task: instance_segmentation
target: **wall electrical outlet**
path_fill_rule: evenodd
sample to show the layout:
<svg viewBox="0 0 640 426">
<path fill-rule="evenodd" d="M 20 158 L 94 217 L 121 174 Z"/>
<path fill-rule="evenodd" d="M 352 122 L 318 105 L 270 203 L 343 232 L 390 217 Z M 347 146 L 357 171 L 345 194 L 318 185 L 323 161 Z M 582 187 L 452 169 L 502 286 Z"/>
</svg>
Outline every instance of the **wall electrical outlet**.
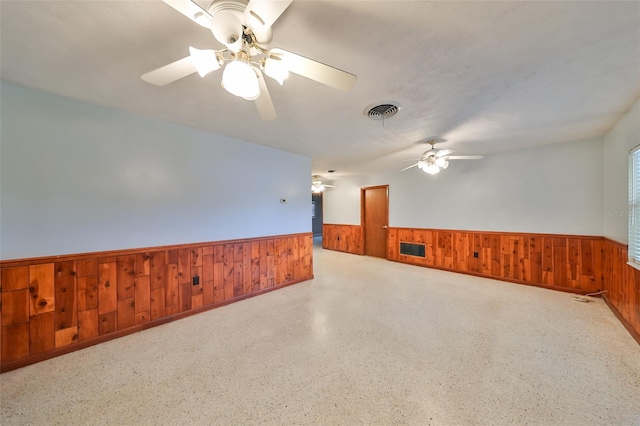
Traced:
<svg viewBox="0 0 640 426">
<path fill-rule="evenodd" d="M 193 282 L 192 280 L 193 285 L 199 285 L 199 275 L 198 277 L 197 275 L 193 277 Z"/>
<path fill-rule="evenodd" d="M 479 253 L 478 252 L 474 252 L 473 255 L 474 258 L 478 258 L 479 257 Z"/>
</svg>

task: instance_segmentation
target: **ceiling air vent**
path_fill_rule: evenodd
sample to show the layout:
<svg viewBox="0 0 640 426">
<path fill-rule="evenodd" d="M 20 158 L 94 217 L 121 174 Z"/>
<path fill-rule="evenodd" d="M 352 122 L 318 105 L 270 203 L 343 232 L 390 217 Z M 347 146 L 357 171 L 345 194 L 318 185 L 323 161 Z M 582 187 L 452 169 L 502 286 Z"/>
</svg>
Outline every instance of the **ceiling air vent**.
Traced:
<svg viewBox="0 0 640 426">
<path fill-rule="evenodd" d="M 370 106 L 365 109 L 365 115 L 371 119 L 376 121 L 381 120 L 385 120 L 390 118 L 394 116 L 398 113 L 400 109 L 400 104 L 393 102 L 390 102 L 381 104 Z"/>
</svg>

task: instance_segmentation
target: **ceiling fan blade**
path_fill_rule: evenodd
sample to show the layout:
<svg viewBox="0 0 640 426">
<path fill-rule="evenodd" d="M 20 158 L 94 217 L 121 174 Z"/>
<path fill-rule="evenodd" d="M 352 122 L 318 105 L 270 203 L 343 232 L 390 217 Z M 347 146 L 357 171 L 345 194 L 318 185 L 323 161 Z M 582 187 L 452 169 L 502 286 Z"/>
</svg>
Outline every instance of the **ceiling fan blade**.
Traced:
<svg viewBox="0 0 640 426">
<path fill-rule="evenodd" d="M 144 74 L 140 77 L 147 82 L 159 86 L 164 86 L 168 84 L 192 74 L 197 71 L 190 55 L 186 57 L 159 68 Z"/>
<path fill-rule="evenodd" d="M 261 71 L 254 67 L 258 77 L 259 84 L 260 90 L 260 94 L 258 98 L 254 101 L 262 120 L 266 121 L 276 119 L 277 115 L 268 90 L 264 77 Z"/>
<path fill-rule="evenodd" d="M 485 157 L 480 155 L 478 156 L 449 156 L 448 155 L 447 160 L 477 160 L 482 159 Z"/>
<path fill-rule="evenodd" d="M 454 152 L 452 149 L 446 149 L 438 151 L 435 155 L 437 158 L 445 156 Z"/>
<path fill-rule="evenodd" d="M 323 186 L 330 188 L 335 188 L 335 186 L 333 185 L 323 184 Z"/>
<path fill-rule="evenodd" d="M 319 82 L 326 85 L 340 90 L 347 91 L 353 87 L 356 81 L 357 77 L 352 74 L 282 49 L 278 48 L 270 49 L 269 57 L 282 60 L 286 68 L 292 72 L 302 76 Z"/>
<path fill-rule="evenodd" d="M 400 170 L 400 172 L 405 171 L 414 167 L 418 166 L 418 163 L 416 163 L 412 165 L 407 167 Z"/>
<path fill-rule="evenodd" d="M 161 0 L 194 22 L 208 29 L 211 27 L 212 16 L 193 1 L 189 0 Z"/>
<path fill-rule="evenodd" d="M 244 11 L 244 17 L 246 22 L 255 30 L 264 31 L 270 28 L 273 24 L 289 6 L 293 0 L 272 0 L 268 1 L 262 0 L 250 0 Z"/>
</svg>

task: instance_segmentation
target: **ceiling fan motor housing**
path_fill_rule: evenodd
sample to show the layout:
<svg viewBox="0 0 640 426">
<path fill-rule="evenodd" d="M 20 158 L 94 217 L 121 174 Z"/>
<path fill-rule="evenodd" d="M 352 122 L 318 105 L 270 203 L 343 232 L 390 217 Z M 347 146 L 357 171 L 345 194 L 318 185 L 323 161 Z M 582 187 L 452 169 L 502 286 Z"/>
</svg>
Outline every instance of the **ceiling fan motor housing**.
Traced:
<svg viewBox="0 0 640 426">
<path fill-rule="evenodd" d="M 244 12 L 248 3 L 247 1 L 237 0 L 218 0 L 213 2 L 206 8 L 213 18 L 212 31 L 216 39 L 224 45 L 236 43 L 240 38 L 249 45 L 253 41 L 251 35 L 255 36 L 255 41 L 262 45 L 270 43 L 272 39 L 272 33 L 270 28 L 264 29 L 253 28 L 249 22 L 245 22 Z M 221 30 L 215 29 L 218 25 L 221 29 L 228 26 L 235 28 L 235 32 L 217 35 Z M 250 53 L 254 55 L 258 53 L 257 50 Z"/>
</svg>

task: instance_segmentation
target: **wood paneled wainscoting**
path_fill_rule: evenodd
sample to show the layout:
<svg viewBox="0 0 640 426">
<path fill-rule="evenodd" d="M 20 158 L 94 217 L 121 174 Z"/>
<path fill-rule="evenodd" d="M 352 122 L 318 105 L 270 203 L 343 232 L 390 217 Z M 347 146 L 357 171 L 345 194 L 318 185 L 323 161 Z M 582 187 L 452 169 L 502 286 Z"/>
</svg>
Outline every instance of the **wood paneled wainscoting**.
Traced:
<svg viewBox="0 0 640 426">
<path fill-rule="evenodd" d="M 640 344 L 640 271 L 633 267 L 627 264 L 628 254 L 628 246 L 605 238 L 604 243 L 604 288 L 607 292 L 603 297 L 609 306 L 629 331 L 636 339 Z"/>
<path fill-rule="evenodd" d="M 272 290 L 313 278 L 312 235 L 308 233 L 249 239 L 157 247 L 4 261 L 0 262 L 0 284 L 2 297 L 0 370 L 4 372 L 102 342 Z"/>
<path fill-rule="evenodd" d="M 322 242 L 323 248 L 333 250 L 362 255 L 364 254 L 362 227 L 358 225 L 328 224 L 324 224 Z"/>
<path fill-rule="evenodd" d="M 390 228 L 388 260 L 431 267 L 513 282 L 584 294 L 603 290 L 602 255 L 604 241 L 603 237 L 571 236 L 566 235 L 460 231 L 406 228 Z M 408 243 L 425 244 L 425 257 L 411 256 L 400 254 L 399 247 L 402 242 Z"/>
</svg>

